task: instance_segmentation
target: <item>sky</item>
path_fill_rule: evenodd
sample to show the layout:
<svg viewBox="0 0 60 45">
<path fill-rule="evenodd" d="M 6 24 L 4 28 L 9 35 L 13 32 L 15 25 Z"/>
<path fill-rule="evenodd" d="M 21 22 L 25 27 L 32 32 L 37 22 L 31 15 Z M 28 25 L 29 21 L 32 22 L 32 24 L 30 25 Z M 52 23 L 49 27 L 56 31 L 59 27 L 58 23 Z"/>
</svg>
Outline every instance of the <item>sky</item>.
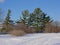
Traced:
<svg viewBox="0 0 60 45">
<path fill-rule="evenodd" d="M 16 20 L 18 20 L 22 14 L 22 11 L 25 10 L 30 10 L 28 11 L 33 12 L 35 8 L 39 8 L 48 15 L 54 20 L 56 21 L 60 21 L 59 17 L 60 19 L 60 0 L 0 0 L 0 7 L 4 12 L 6 16 L 8 9 L 12 10 L 11 11 L 11 19 Z"/>
</svg>

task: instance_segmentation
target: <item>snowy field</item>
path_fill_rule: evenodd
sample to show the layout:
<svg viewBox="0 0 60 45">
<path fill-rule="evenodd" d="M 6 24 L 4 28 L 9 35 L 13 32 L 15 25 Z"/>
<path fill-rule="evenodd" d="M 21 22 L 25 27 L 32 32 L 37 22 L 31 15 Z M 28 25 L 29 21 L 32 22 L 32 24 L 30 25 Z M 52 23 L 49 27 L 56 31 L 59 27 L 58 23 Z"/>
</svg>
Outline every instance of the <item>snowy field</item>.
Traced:
<svg viewBox="0 0 60 45">
<path fill-rule="evenodd" d="M 16 36 L 8 35 L 0 35 L 0 45 L 60 45 L 60 33 L 40 33 L 36 34 L 28 34 L 24 36 L 14 37 Z"/>
</svg>

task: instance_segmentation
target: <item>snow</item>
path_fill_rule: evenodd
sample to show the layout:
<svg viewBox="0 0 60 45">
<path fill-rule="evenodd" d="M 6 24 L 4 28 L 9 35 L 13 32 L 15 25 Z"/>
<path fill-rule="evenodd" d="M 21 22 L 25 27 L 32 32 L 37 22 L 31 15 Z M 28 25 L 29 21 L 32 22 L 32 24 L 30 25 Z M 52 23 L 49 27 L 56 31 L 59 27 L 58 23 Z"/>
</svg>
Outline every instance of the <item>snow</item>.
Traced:
<svg viewBox="0 0 60 45">
<path fill-rule="evenodd" d="M 19 36 L 17 37 L 12 35 L 6 34 L 8 35 L 0 35 L 0 45 L 60 45 L 60 33 L 37 33 L 33 34 L 27 34 L 24 36 Z"/>
</svg>

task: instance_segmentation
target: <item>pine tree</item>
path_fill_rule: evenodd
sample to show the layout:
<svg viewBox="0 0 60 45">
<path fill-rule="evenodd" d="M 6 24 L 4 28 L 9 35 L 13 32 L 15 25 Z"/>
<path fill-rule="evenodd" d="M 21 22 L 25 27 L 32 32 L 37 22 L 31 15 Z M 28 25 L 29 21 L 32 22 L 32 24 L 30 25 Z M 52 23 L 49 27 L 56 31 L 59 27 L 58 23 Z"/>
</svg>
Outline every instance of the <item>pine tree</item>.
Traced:
<svg viewBox="0 0 60 45">
<path fill-rule="evenodd" d="M 51 18 L 49 17 L 51 16 L 47 16 L 40 8 L 35 8 L 35 9 L 32 13 L 28 13 L 30 12 L 26 10 L 24 12 L 23 10 L 21 22 L 23 22 L 23 23 L 28 25 L 30 28 L 31 26 L 36 28 L 36 32 L 43 32 L 45 29 L 45 25 L 48 23 L 52 22 Z"/>
<path fill-rule="evenodd" d="M 13 22 L 10 18 L 12 17 L 10 17 L 11 13 L 11 9 L 10 11 L 9 9 L 6 17 L 4 23 L 6 27 L 6 31 L 10 30 L 9 29 L 9 25 L 13 24 Z"/>
<path fill-rule="evenodd" d="M 48 16 L 43 12 L 42 11 L 40 8 L 36 8 L 33 13 L 32 12 L 29 18 L 30 21 L 29 21 L 32 26 L 35 27 L 36 27 L 36 31 L 39 32 L 43 32 L 45 27 L 45 24 L 49 22 L 51 22 L 51 20 L 50 16 Z"/>
<path fill-rule="evenodd" d="M 22 13 L 22 18 L 21 22 L 24 24 L 28 24 L 29 12 L 28 10 L 24 10 Z"/>
</svg>

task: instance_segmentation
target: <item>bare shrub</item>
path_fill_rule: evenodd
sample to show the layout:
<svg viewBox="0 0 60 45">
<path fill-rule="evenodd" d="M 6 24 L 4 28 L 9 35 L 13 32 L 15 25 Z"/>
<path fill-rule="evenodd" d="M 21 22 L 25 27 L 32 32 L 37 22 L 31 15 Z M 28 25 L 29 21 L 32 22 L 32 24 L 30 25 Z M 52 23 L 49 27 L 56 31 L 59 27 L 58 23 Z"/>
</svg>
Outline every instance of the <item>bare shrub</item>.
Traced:
<svg viewBox="0 0 60 45">
<path fill-rule="evenodd" d="M 22 23 L 19 23 L 15 25 L 15 29 L 18 30 L 22 30 L 27 33 L 34 33 L 35 31 L 33 28 L 29 27 L 26 25 Z"/>
<path fill-rule="evenodd" d="M 46 24 L 46 27 L 44 32 L 47 33 L 56 33 L 60 32 L 60 25 L 59 27 L 60 23 L 59 25 L 57 22 L 54 22 Z"/>
<path fill-rule="evenodd" d="M 24 31 L 27 33 L 35 33 L 36 31 L 36 30 L 30 27 L 26 28 Z"/>
<path fill-rule="evenodd" d="M 20 30 L 11 30 L 13 31 L 9 31 L 8 33 L 16 36 L 22 36 L 26 34 L 24 31 Z"/>
</svg>

